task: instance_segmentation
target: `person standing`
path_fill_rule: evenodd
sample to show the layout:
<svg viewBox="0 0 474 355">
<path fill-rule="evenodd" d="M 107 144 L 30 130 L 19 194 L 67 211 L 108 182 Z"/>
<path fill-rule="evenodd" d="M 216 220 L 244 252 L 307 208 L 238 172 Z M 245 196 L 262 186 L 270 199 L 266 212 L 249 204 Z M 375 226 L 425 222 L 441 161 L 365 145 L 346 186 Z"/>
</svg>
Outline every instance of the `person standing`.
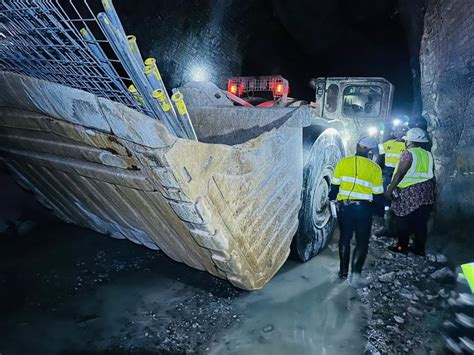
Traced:
<svg viewBox="0 0 474 355">
<path fill-rule="evenodd" d="M 356 147 L 356 155 L 344 158 L 337 163 L 331 183 L 331 190 L 329 198 L 332 202 L 337 199 L 338 211 L 338 221 L 340 230 L 339 251 L 340 262 L 339 277 L 345 280 L 348 276 L 350 257 L 350 241 L 355 233 L 356 245 L 353 254 L 351 268 L 351 282 L 354 275 L 355 281 L 359 278 L 367 255 L 372 223 L 374 196 L 379 196 L 379 204 L 383 199 L 382 171 L 379 165 L 366 157 L 377 147 L 376 141 L 369 137 L 360 139 Z"/>
<path fill-rule="evenodd" d="M 379 145 L 379 156 L 383 158 L 383 168 L 382 172 L 383 176 L 383 186 L 385 192 L 391 181 L 395 169 L 398 164 L 401 155 L 405 149 L 405 143 L 402 138 L 407 133 L 408 129 L 405 125 L 400 124 L 393 127 L 392 132 L 392 138 Z M 384 206 L 383 223 L 383 227 L 375 232 L 375 235 L 380 236 L 386 235 L 391 237 L 394 233 L 392 226 L 392 213 L 390 209 L 391 200 L 385 200 Z"/>
<path fill-rule="evenodd" d="M 409 250 L 418 255 L 425 256 L 425 246 L 427 235 L 427 224 L 429 216 L 435 201 L 435 186 L 433 157 L 431 153 L 425 149 L 429 141 L 426 132 L 420 128 L 411 128 L 403 138 L 407 149 L 402 154 L 392 180 L 385 193 L 385 198 L 392 201 L 391 208 L 397 219 L 398 238 L 398 242 L 389 249 L 395 252 L 407 254 Z M 409 236 L 414 233 L 414 246 L 409 249 Z"/>
</svg>

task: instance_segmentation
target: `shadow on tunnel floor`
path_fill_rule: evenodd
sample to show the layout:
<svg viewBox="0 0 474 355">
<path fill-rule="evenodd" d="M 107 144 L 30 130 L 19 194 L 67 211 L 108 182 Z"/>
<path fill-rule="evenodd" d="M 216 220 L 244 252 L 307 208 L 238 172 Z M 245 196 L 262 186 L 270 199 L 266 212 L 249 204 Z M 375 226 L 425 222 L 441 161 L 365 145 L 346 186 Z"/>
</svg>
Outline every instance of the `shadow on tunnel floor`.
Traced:
<svg viewBox="0 0 474 355">
<path fill-rule="evenodd" d="M 117 240 L 86 229 L 63 223 L 47 213 L 30 232 L 24 235 L 1 235 L 0 240 L 0 311 L 3 316 L 0 320 L 0 352 L 8 354 L 51 353 L 182 353 L 188 351 L 219 353 L 219 349 L 235 353 L 255 349 L 261 350 L 303 347 L 308 349 L 337 348 L 348 354 L 354 346 L 361 348 L 360 323 L 364 321 L 358 312 L 346 316 L 347 305 L 356 303 L 352 290 L 337 283 L 334 276 L 337 263 L 332 250 L 326 249 L 321 257 L 305 264 L 289 260 L 275 277 L 263 290 L 248 292 L 236 289 L 228 282 L 173 261 L 161 252 L 148 249 L 125 240 Z M 340 315 L 347 330 L 342 342 L 336 336 L 333 311 Z M 307 332 L 315 334 L 313 344 L 303 337 Z"/>
</svg>

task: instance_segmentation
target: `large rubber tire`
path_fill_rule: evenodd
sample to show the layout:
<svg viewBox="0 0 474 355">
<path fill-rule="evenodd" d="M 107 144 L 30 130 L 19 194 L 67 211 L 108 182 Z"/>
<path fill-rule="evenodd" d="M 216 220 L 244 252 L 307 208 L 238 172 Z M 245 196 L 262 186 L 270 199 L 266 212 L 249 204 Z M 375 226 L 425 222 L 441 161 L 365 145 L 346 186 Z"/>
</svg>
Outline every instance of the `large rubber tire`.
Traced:
<svg viewBox="0 0 474 355">
<path fill-rule="evenodd" d="M 317 126 L 305 127 L 303 132 L 304 154 L 304 161 L 302 201 L 302 207 L 299 214 L 299 225 L 298 230 L 292 241 L 291 250 L 292 256 L 304 262 L 308 261 L 326 247 L 332 235 L 336 221 L 331 215 L 328 195 L 330 190 L 330 183 L 336 164 L 344 155 L 344 147 L 342 138 L 336 129 L 328 128 L 323 130 Z"/>
</svg>

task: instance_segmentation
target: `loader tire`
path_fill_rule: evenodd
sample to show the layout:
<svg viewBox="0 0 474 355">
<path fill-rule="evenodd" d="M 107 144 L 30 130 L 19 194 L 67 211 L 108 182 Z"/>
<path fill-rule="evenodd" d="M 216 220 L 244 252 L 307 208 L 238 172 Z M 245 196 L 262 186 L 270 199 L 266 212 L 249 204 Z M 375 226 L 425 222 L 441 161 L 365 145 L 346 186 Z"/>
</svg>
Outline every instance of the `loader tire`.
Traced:
<svg viewBox="0 0 474 355">
<path fill-rule="evenodd" d="M 336 164 L 344 155 L 344 147 L 342 139 L 337 130 L 330 128 L 322 130 L 317 127 L 311 126 L 303 129 L 304 157 L 302 201 L 302 207 L 299 213 L 299 226 L 297 232 L 292 241 L 291 250 L 292 256 L 304 262 L 308 261 L 326 247 L 332 235 L 337 220 L 331 216 L 328 196 L 330 189 L 330 184 Z"/>
</svg>

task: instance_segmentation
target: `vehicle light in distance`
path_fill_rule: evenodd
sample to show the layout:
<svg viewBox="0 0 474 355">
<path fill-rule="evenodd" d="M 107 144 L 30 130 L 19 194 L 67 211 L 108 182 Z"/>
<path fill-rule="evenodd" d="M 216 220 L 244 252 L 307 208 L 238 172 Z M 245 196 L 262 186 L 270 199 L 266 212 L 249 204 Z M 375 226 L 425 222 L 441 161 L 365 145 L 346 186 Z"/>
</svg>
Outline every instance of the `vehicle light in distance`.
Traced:
<svg viewBox="0 0 474 355">
<path fill-rule="evenodd" d="M 376 127 L 372 126 L 368 128 L 368 133 L 370 136 L 374 136 L 378 134 L 379 132 L 379 131 Z"/>
<path fill-rule="evenodd" d="M 281 95 L 283 94 L 283 90 L 284 88 L 282 83 L 278 83 L 276 87 L 276 93 L 277 95 Z"/>
<path fill-rule="evenodd" d="M 238 90 L 237 84 L 235 82 L 231 82 L 231 80 L 228 84 L 228 92 L 234 95 L 237 95 L 238 91 L 237 88 Z"/>
</svg>

